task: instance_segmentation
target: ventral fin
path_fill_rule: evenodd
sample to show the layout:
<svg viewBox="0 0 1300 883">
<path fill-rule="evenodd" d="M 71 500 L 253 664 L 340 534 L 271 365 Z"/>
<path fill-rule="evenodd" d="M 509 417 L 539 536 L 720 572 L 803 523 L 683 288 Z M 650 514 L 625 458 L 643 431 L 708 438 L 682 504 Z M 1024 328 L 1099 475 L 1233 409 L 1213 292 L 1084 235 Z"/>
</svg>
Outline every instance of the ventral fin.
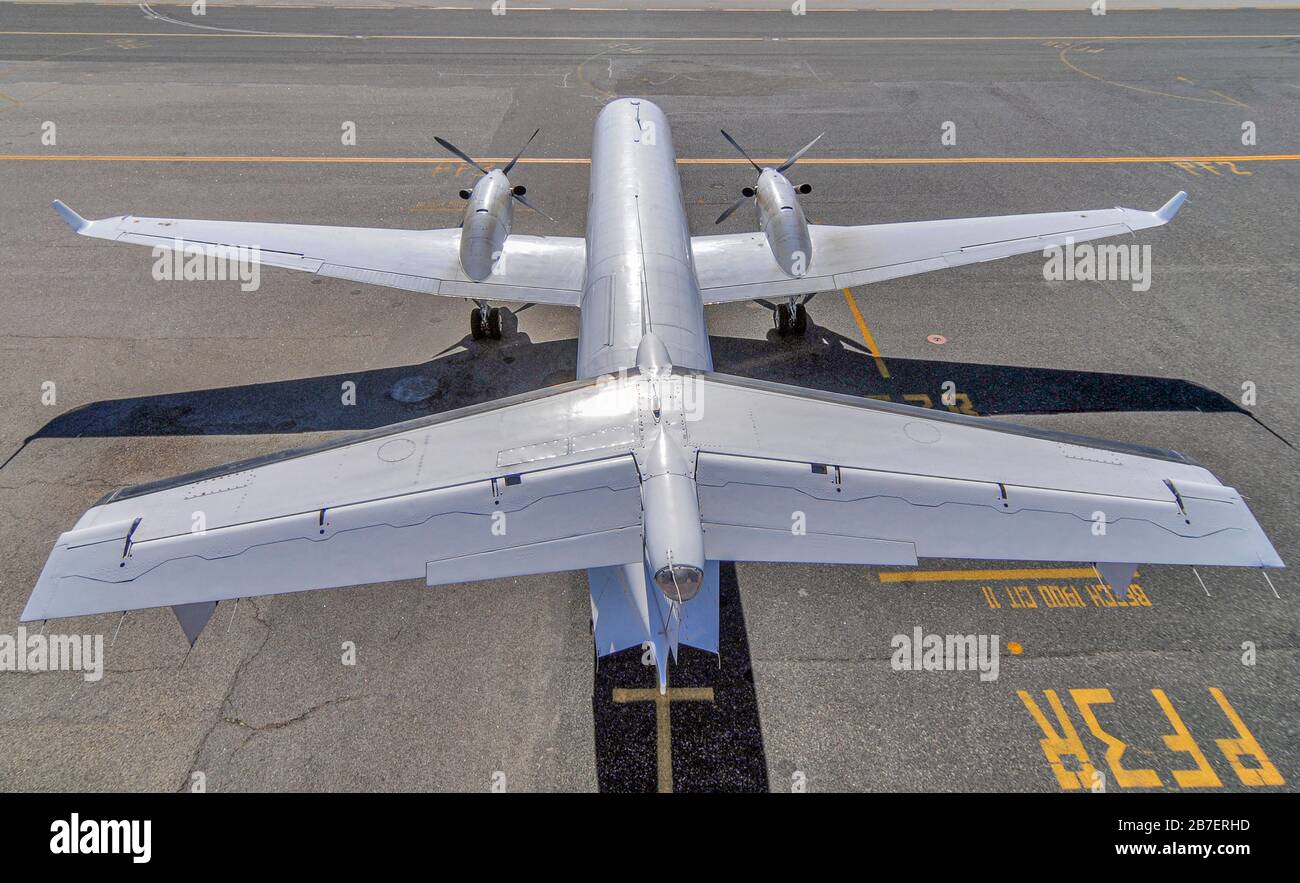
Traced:
<svg viewBox="0 0 1300 883">
<path fill-rule="evenodd" d="M 1121 563 L 1097 563 L 1093 566 L 1102 580 L 1120 600 L 1127 600 L 1129 587 L 1137 568 L 1137 564 Z"/>
<path fill-rule="evenodd" d="M 181 626 L 191 646 L 193 646 L 217 607 L 217 601 L 207 601 L 172 606 L 172 610 Z"/>
</svg>

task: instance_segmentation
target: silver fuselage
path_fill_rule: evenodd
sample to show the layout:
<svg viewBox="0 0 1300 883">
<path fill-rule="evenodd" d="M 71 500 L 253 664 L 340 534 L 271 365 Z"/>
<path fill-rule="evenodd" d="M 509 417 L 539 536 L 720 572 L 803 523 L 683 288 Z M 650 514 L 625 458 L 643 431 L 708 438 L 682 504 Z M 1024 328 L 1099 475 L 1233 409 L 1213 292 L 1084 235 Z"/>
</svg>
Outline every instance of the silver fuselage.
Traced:
<svg viewBox="0 0 1300 883">
<path fill-rule="evenodd" d="M 689 233 L 669 125 L 661 109 L 645 99 L 621 99 L 608 104 L 599 115 L 594 129 L 586 236 L 587 266 L 581 309 L 577 367 L 579 378 L 589 378 L 635 367 L 638 346 L 646 333 L 652 333 L 663 343 L 674 366 L 711 371 L 712 361 L 704 319 L 702 298 L 694 270 Z"/>
</svg>

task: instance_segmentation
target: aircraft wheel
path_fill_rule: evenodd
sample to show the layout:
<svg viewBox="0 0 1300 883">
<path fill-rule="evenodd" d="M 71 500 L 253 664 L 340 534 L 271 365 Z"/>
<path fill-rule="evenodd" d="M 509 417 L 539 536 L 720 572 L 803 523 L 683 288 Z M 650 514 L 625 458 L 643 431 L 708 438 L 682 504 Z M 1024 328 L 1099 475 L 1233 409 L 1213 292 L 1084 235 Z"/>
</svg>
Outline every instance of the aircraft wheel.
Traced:
<svg viewBox="0 0 1300 883">
<path fill-rule="evenodd" d="M 488 312 L 487 333 L 490 338 L 497 340 L 502 339 L 501 318 L 499 308 L 493 308 Z"/>
<path fill-rule="evenodd" d="M 775 327 L 778 335 L 783 337 L 790 333 L 792 321 L 791 313 L 789 307 L 785 304 L 781 304 L 777 306 L 774 317 Z"/>
<path fill-rule="evenodd" d="M 481 340 L 486 336 L 487 332 L 484 326 L 481 311 L 477 308 L 472 310 L 470 318 L 470 329 L 471 335 L 474 340 Z"/>
<path fill-rule="evenodd" d="M 806 308 L 802 303 L 795 306 L 794 315 L 791 325 L 791 333 L 798 336 L 802 336 L 807 332 L 808 316 Z"/>
</svg>

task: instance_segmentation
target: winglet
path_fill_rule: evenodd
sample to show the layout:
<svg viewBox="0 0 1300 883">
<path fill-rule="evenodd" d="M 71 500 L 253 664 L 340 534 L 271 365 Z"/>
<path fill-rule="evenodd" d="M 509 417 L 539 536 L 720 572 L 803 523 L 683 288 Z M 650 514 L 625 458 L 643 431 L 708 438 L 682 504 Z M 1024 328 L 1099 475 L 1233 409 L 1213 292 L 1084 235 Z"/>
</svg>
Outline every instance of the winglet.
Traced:
<svg viewBox="0 0 1300 883">
<path fill-rule="evenodd" d="M 74 232 L 80 233 L 91 223 L 62 202 L 56 199 L 52 202 L 53 207 Z"/>
<path fill-rule="evenodd" d="M 1167 223 L 1173 219 L 1180 209 L 1187 197 L 1186 191 L 1180 191 L 1163 206 L 1154 213 L 1157 218 L 1163 223 Z"/>
</svg>

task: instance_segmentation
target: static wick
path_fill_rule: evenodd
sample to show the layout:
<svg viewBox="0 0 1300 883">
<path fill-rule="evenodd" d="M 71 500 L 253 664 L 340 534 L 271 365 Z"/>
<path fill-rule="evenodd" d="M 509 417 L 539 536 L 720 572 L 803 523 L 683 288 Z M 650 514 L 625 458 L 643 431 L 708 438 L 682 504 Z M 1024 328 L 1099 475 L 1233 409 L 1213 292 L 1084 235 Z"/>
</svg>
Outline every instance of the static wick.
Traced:
<svg viewBox="0 0 1300 883">
<path fill-rule="evenodd" d="M 1194 574 L 1208 597 L 1210 597 L 1210 594 L 1206 585 L 1195 568 L 1192 568 Z"/>
<path fill-rule="evenodd" d="M 1261 568 L 1261 573 L 1275 596 L 1280 601 L 1280 596 L 1267 574 L 1267 571 Z"/>
</svg>

